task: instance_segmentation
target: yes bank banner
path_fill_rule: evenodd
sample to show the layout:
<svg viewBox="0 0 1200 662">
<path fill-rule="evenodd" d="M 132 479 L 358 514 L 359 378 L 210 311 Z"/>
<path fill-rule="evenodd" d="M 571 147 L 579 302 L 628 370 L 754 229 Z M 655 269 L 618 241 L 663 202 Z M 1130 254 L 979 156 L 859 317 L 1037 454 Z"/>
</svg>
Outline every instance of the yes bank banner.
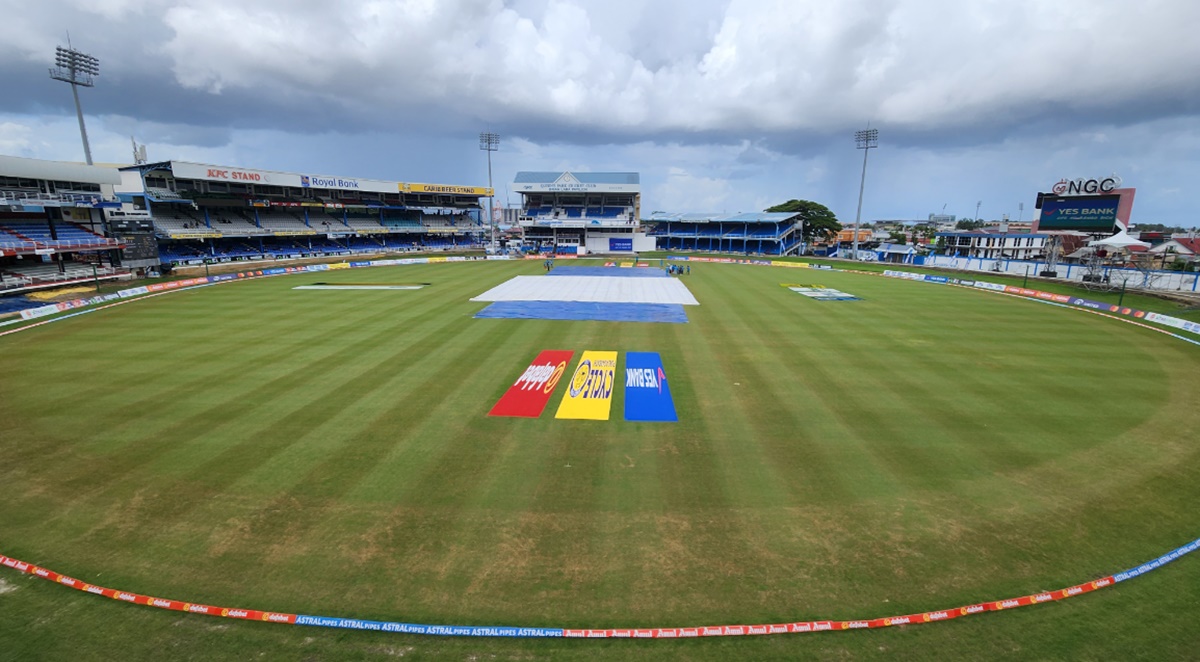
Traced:
<svg viewBox="0 0 1200 662">
<path fill-rule="evenodd" d="M 625 371 L 625 421 L 648 421 L 677 422 L 677 417 L 669 385 L 659 354 L 646 352 L 630 352 L 626 354 Z"/>
<path fill-rule="evenodd" d="M 524 371 L 489 412 L 489 416 L 538 418 L 561 380 L 566 383 L 555 419 L 588 420 L 610 420 L 613 397 L 622 383 L 625 387 L 624 418 L 629 421 L 675 422 L 677 418 L 666 373 L 659 354 L 646 352 L 630 352 L 626 354 L 624 374 L 618 371 L 619 352 L 588 350 L 583 352 L 574 369 L 568 373 L 565 369 L 573 355 L 571 351 L 543 351 Z"/>
</svg>

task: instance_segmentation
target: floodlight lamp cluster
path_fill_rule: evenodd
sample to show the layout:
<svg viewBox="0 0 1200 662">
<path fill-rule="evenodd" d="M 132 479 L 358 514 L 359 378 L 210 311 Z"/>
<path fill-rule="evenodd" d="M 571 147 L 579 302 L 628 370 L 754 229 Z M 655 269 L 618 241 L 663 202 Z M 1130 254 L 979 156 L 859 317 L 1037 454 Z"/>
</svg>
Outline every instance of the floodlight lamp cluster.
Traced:
<svg viewBox="0 0 1200 662">
<path fill-rule="evenodd" d="M 64 48 L 60 46 L 56 48 L 55 60 L 56 68 L 50 69 L 50 74 L 53 79 L 87 87 L 94 86 L 93 78 L 99 75 L 99 62 L 97 58 L 70 48 Z"/>
<path fill-rule="evenodd" d="M 487 151 L 498 151 L 498 148 L 500 137 L 497 133 L 486 132 L 479 134 L 480 149 Z"/>
<path fill-rule="evenodd" d="M 878 147 L 878 129 L 867 129 L 854 132 L 857 149 L 868 149 Z"/>
</svg>

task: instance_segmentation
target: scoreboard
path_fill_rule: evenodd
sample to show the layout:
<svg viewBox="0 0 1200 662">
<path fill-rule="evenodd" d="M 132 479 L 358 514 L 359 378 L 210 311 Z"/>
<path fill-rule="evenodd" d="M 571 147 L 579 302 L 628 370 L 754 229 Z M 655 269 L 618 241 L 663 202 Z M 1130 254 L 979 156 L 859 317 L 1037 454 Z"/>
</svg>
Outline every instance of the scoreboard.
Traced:
<svg viewBox="0 0 1200 662">
<path fill-rule="evenodd" d="M 125 246 L 121 251 L 121 260 L 124 265 L 133 262 L 150 262 L 157 264 L 159 260 L 158 246 L 153 231 L 152 221 L 140 219 L 113 219 L 109 221 L 110 232 Z"/>
<path fill-rule="evenodd" d="M 1110 234 L 1127 226 L 1131 220 L 1135 189 L 1123 186 L 1120 176 L 1113 174 L 1102 177 L 1070 179 L 1063 178 L 1052 186 L 1050 192 L 1038 192 L 1035 208 L 1041 211 L 1035 222 L 1035 230 L 1040 231 L 1075 231 L 1093 235 Z"/>
<path fill-rule="evenodd" d="M 1074 230 L 1088 232 L 1111 232 L 1116 224 L 1118 209 L 1121 199 L 1120 195 L 1072 196 L 1059 197 L 1048 195 L 1042 198 L 1041 213 L 1038 230 Z"/>
<path fill-rule="evenodd" d="M 124 234 L 117 237 L 125 246 L 121 251 L 121 257 L 123 264 L 131 261 L 152 260 L 158 261 L 159 255 L 157 242 L 153 234 Z"/>
<path fill-rule="evenodd" d="M 114 219 L 109 221 L 109 228 L 114 235 L 153 233 L 154 232 L 152 221 L 139 219 Z"/>
</svg>

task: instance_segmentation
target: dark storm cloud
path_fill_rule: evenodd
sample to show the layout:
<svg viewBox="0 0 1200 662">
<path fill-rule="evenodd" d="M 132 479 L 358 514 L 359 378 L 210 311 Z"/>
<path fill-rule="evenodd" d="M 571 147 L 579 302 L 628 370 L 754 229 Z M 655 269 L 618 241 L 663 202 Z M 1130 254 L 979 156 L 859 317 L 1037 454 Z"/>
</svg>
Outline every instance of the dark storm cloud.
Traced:
<svg viewBox="0 0 1200 662">
<path fill-rule="evenodd" d="M 483 123 L 533 140 L 591 145 L 656 140 L 701 144 L 767 140 L 775 149 L 796 154 L 820 145 L 820 136 L 836 135 L 873 121 L 900 144 L 972 145 L 1056 124 L 1125 124 L 1197 112 L 1200 83 L 1182 63 L 1200 60 L 1186 25 L 1200 22 L 1200 7 L 1188 2 L 1145 2 L 1133 13 L 1120 2 L 1013 2 L 984 9 L 957 2 L 708 2 L 672 3 L 516 2 L 507 5 L 480 0 L 402 5 L 306 2 L 282 7 L 226 1 L 159 3 L 113 1 L 65 6 L 95 25 L 75 40 L 106 63 L 99 88 L 88 93 L 89 110 L 162 122 L 306 132 L 380 130 L 408 121 L 440 134 Z M 23 113 L 41 107 L 64 108 L 63 95 L 43 74 L 54 44 L 62 40 L 62 6 L 21 6 L 21 37 L 1 49 L 0 74 L 29 92 L 5 98 L 0 109 Z M 1123 29 L 1092 32 L 1087 27 L 1119 20 Z"/>
</svg>

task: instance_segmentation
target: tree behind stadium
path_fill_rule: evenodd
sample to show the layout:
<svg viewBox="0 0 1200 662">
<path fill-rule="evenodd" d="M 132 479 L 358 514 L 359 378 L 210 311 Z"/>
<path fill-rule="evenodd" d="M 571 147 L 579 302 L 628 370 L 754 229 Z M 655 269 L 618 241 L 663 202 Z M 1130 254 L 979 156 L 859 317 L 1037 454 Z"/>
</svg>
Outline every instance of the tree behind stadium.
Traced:
<svg viewBox="0 0 1200 662">
<path fill-rule="evenodd" d="M 793 199 L 766 209 L 768 213 L 776 212 L 799 213 L 803 221 L 803 235 L 806 242 L 836 234 L 842 229 L 842 225 L 831 210 L 822 204 L 806 200 Z"/>
</svg>

